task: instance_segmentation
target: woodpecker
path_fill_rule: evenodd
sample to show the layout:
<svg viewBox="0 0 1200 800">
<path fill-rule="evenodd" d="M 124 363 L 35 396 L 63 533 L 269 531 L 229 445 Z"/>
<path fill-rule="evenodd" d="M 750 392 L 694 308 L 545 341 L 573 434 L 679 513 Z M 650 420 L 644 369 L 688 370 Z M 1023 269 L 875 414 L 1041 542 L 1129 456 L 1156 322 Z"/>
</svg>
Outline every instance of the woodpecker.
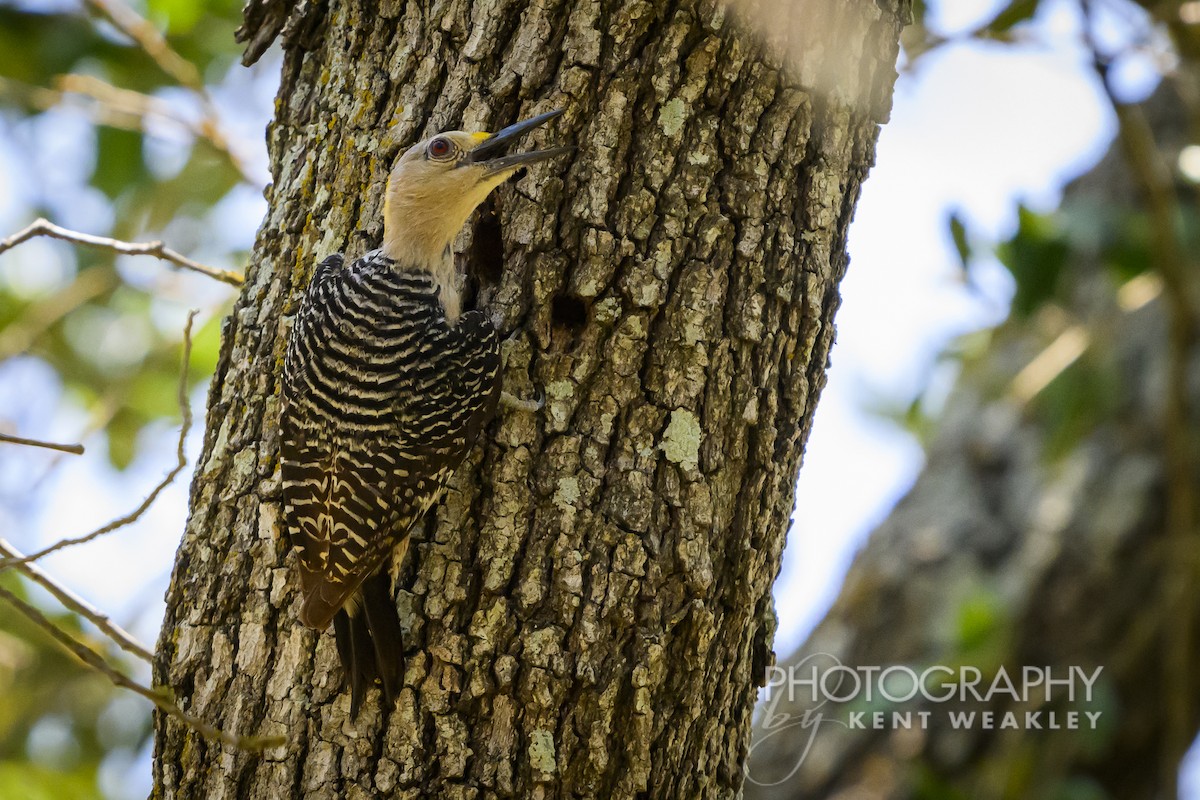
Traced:
<svg viewBox="0 0 1200 800">
<path fill-rule="evenodd" d="M 382 247 L 347 265 L 339 253 L 321 261 L 300 303 L 288 341 L 283 371 L 281 414 L 281 470 L 285 526 L 298 560 L 302 599 L 301 622 L 321 631 L 333 623 L 338 653 L 351 693 L 351 716 L 356 717 L 368 687 L 378 679 L 390 708 L 400 691 L 403 672 L 402 631 L 388 569 L 404 559 L 411 529 L 441 496 L 447 483 L 495 411 L 502 391 L 498 332 L 481 310 L 464 311 L 450 246 L 470 215 L 489 193 L 523 167 L 570 152 L 569 147 L 510 154 L 507 149 L 524 134 L 563 113 L 560 109 L 517 123 L 496 133 L 443 132 L 410 147 L 394 164 L 385 189 Z"/>
</svg>

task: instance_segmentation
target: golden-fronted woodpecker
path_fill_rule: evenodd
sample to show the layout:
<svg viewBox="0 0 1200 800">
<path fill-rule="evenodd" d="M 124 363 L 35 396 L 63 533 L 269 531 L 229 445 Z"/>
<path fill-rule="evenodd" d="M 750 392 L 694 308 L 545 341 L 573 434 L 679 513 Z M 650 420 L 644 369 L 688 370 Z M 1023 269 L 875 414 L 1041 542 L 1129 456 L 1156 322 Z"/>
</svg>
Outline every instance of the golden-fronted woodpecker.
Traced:
<svg viewBox="0 0 1200 800">
<path fill-rule="evenodd" d="M 570 147 L 511 154 L 507 150 L 520 136 L 561 114 L 555 110 L 492 133 L 444 132 L 412 146 L 395 163 L 385 189 L 383 246 L 346 266 L 341 255 L 328 256 L 318 267 L 301 301 L 287 345 L 282 384 L 281 463 L 285 526 L 298 558 L 302 597 L 301 622 L 320 631 L 334 624 L 338 652 L 351 690 L 351 715 L 356 716 L 368 687 L 378 679 L 390 705 L 400 691 L 403 668 L 402 631 L 387 567 L 404 559 L 412 526 L 432 507 L 496 408 L 501 392 L 501 359 L 497 332 L 482 311 L 463 311 L 450 246 L 474 209 L 495 188 L 521 168 L 569 152 Z"/>
</svg>

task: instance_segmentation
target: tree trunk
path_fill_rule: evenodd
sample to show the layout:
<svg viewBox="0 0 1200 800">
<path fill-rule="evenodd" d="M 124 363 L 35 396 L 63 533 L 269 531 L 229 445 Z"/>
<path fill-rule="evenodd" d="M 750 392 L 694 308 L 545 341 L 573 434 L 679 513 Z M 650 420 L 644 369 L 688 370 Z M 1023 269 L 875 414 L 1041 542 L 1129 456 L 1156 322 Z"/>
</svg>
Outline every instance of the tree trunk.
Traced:
<svg viewBox="0 0 1200 800">
<path fill-rule="evenodd" d="M 1059 217 L 1067 228 L 1102 218 L 1095 230 L 1132 262 L 1148 270 L 1118 289 L 1105 247 L 1078 244 L 1064 268 L 1062 303 L 1031 320 L 1015 319 L 994 332 L 988 353 L 966 367 L 944 413 L 919 480 L 858 554 L 833 609 L 786 666 L 829 667 L 832 656 L 851 668 L 969 664 L 982 670 L 986 687 L 1001 664 L 1019 678 L 1023 666 L 1048 667 L 1061 679 L 1075 666 L 1090 674 L 1102 667 L 1092 698 L 1034 691 L 1020 703 L 999 691 L 987 701 L 877 703 L 870 711 L 930 711 L 928 725 L 851 730 L 832 724 L 863 705 L 830 703 L 816 710 L 809 691 L 777 691 L 756 728 L 745 794 L 750 800 L 964 797 L 986 800 L 1082 797 L 1139 800 L 1172 797 L 1173 775 L 1199 724 L 1200 674 L 1191 655 L 1182 676 L 1171 669 L 1180 655 L 1178 642 L 1200 640 L 1200 621 L 1195 612 L 1195 530 L 1183 552 L 1173 546 L 1167 519 L 1166 451 L 1170 431 L 1164 412 L 1169 357 L 1168 303 L 1156 294 L 1155 261 L 1149 256 L 1134 182 L 1117 147 L 1093 171 L 1068 188 Z M 1145 108 L 1166 163 L 1173 163 L 1191 135 L 1183 104 L 1172 91 L 1162 90 Z M 1084 351 L 1034 397 L 1024 396 L 1018 376 L 1040 354 L 1069 339 L 1086 343 Z M 1200 349 L 1190 351 L 1192 431 L 1200 429 Z M 996 726 L 953 727 L 948 711 L 994 711 Z M 1070 711 L 1100 713 L 1095 730 L 1081 717 L 1078 729 L 1066 727 Z M 800 731 L 797 723 L 810 710 L 828 722 Z M 1005 730 L 999 723 L 1004 712 L 1016 711 L 1021 726 Z M 1040 712 L 1041 731 L 1025 724 L 1025 712 Z M 1193 497 L 1200 496 L 1200 475 L 1191 475 Z M 1060 729 L 1050 728 L 1049 713 L 1057 712 Z"/>
<path fill-rule="evenodd" d="M 793 487 L 832 341 L 847 227 L 889 105 L 904 0 L 813 0 L 775 9 L 773 44 L 763 46 L 747 24 L 707 0 L 658 4 L 642 0 L 346 3 L 285 5 L 265 0 L 246 9 L 251 59 L 281 30 L 286 58 L 269 142 L 274 183 L 245 287 L 224 329 L 222 354 L 210 393 L 206 442 L 192 487 L 191 514 L 170 586 L 155 675 L 187 710 L 237 734 L 288 735 L 288 745 L 256 755 L 209 742 L 170 718 L 156 719 L 155 796 L 187 798 L 370 797 L 735 797 L 741 782 L 755 693 L 770 659 L 774 621 L 771 594 L 793 502 Z M 407 631 L 405 687 L 393 712 L 381 713 L 375 692 L 352 722 L 332 637 L 300 627 L 293 560 L 279 530 L 278 378 L 289 317 L 318 259 L 339 250 L 354 258 L 379 243 L 382 185 L 392 160 L 406 144 L 440 128 L 490 129 L 556 106 L 567 110 L 541 141 L 579 145 L 573 164 L 541 168 L 499 191 L 473 224 L 461 262 L 506 340 L 505 385 L 511 394 L 547 397 L 540 413 L 502 412 L 457 476 L 448 497 L 415 536 L 396 598 Z"/>
</svg>

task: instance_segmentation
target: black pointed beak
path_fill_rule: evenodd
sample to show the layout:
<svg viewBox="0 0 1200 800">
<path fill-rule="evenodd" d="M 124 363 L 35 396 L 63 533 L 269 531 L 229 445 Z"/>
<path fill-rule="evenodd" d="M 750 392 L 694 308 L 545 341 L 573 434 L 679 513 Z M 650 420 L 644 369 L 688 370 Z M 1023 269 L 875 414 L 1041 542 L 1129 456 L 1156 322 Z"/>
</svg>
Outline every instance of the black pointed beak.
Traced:
<svg viewBox="0 0 1200 800">
<path fill-rule="evenodd" d="M 492 135 L 470 151 L 461 163 L 480 165 L 484 167 L 488 175 L 509 171 L 572 152 L 574 147 L 560 147 L 523 153 L 507 154 L 510 146 L 530 131 L 561 115 L 564 110 L 558 109 L 513 124 Z"/>
</svg>

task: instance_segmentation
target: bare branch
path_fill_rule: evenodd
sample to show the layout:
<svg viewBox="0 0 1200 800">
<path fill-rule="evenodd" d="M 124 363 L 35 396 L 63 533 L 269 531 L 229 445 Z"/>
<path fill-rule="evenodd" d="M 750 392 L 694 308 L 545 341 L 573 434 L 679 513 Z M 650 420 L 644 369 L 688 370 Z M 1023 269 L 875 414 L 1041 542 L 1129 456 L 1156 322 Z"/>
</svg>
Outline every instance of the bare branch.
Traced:
<svg viewBox="0 0 1200 800">
<path fill-rule="evenodd" d="M 36 565 L 21 562 L 16 568 L 29 578 L 47 590 L 66 607 L 88 620 L 125 651 L 147 662 L 152 662 L 153 654 L 130 634 L 78 596 L 46 574 Z M 0 554 L 18 560 L 24 556 L 7 540 L 0 538 Z"/>
<path fill-rule="evenodd" d="M 17 104 L 40 110 L 47 110 L 59 104 L 63 99 L 63 93 L 57 90 L 31 84 L 5 77 L 0 77 L 0 97 Z M 123 128 L 128 126 L 118 121 L 106 121 L 105 124 Z"/>
<path fill-rule="evenodd" d="M 239 288 L 245 280 L 237 273 L 208 266 L 192 260 L 165 246 L 163 242 L 131 243 L 110 238 L 81 233 L 62 228 L 41 217 L 26 228 L 0 242 L 0 254 L 34 237 L 43 236 L 102 249 L 125 255 L 149 255 Z"/>
<path fill-rule="evenodd" d="M 60 629 L 41 612 L 6 589 L 0 586 L 0 597 L 87 665 L 101 673 L 116 685 L 134 692 L 149 700 L 165 713 L 192 728 L 206 738 L 248 751 L 259 751 L 286 744 L 286 737 L 280 736 L 267 737 L 238 735 L 224 731 L 201 719 L 185 712 L 168 696 L 168 691 L 149 688 L 128 677 L 111 666 L 104 657 Z"/>
<path fill-rule="evenodd" d="M 61 444 L 25 438 L 7 434 L 0 432 L 0 442 L 4 442 L 21 445 L 43 448 L 71 454 L 80 455 L 84 454 L 84 448 L 82 444 Z"/>
<path fill-rule="evenodd" d="M 26 556 L 0 560 L 0 571 L 30 563 L 64 548 L 86 543 L 133 523 L 151 506 L 158 496 L 179 474 L 186 465 L 185 442 L 192 423 L 191 409 L 187 397 L 187 376 L 192 344 L 191 335 L 193 321 L 197 311 L 190 310 L 184 330 L 182 363 L 178 389 L 178 401 L 182 418 L 182 424 L 177 443 L 177 462 L 173 469 L 160 481 L 135 510 L 86 535 L 61 540 L 50 546 Z"/>
<path fill-rule="evenodd" d="M 67 104 L 72 93 L 58 89 L 26 84 L 7 78 L 0 77 L 0 98 L 38 110 L 48 110 Z M 145 115 L 101 101 L 95 101 L 84 109 L 90 116 L 94 123 L 115 128 L 140 132 L 146 130 Z"/>
</svg>

